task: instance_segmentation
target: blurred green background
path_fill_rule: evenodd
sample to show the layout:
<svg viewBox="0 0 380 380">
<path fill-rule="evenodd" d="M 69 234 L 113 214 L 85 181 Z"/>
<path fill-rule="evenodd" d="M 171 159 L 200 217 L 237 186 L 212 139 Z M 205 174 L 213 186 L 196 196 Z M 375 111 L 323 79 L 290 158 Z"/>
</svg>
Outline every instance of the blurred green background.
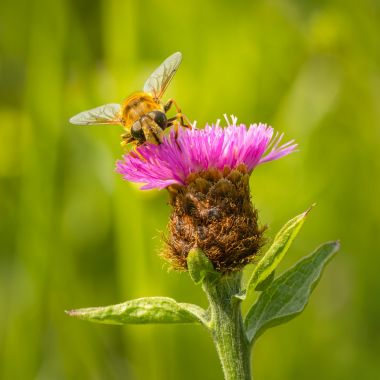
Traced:
<svg viewBox="0 0 380 380">
<path fill-rule="evenodd" d="M 207 304 L 200 288 L 194 286 L 186 274 L 170 273 L 158 254 L 169 211 L 166 191 L 141 192 L 114 173 L 114 162 L 123 154 L 119 145 L 120 128 L 114 127 L 77 127 L 68 124 L 68 118 L 81 111 L 108 102 L 119 102 L 128 94 L 141 88 L 147 76 L 162 60 L 175 51 L 182 51 L 184 60 L 166 95 L 175 97 L 189 118 L 201 124 L 221 118 L 224 113 L 237 115 L 242 122 L 267 122 L 299 143 L 299 152 L 279 161 L 257 168 L 251 180 L 254 204 L 260 209 L 261 221 L 270 225 L 268 236 L 272 237 L 285 221 L 306 209 L 312 202 L 318 202 L 283 265 L 284 269 L 324 241 L 341 238 L 342 250 L 331 263 L 304 314 L 288 324 L 268 331 L 258 342 L 254 350 L 254 373 L 257 379 L 377 379 L 380 372 L 380 283 L 379 279 L 380 215 L 380 154 L 380 5 L 378 1 L 204 1 L 174 2 L 170 1 L 4 0 L 0 9 L 0 222 L 1 244 L 0 269 L 0 379 L 150 379 L 159 380 L 222 379 L 222 373 L 210 338 L 200 326 L 104 326 L 67 318 L 64 309 L 111 304 L 142 296 L 166 295 L 181 301 Z"/>
</svg>

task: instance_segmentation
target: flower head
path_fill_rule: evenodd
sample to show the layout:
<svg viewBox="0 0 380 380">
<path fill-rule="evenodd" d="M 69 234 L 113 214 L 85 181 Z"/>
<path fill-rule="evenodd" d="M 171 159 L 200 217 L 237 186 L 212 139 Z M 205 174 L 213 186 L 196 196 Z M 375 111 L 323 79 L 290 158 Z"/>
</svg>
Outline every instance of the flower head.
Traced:
<svg viewBox="0 0 380 380">
<path fill-rule="evenodd" d="M 232 117 L 232 123 L 226 118 L 228 125 L 224 128 L 220 127 L 218 122 L 214 125 L 208 125 L 203 129 L 179 129 L 177 139 L 173 130 L 164 138 L 162 144 L 158 145 L 146 144 L 136 148 L 137 154 L 126 154 L 117 164 L 116 170 L 127 180 L 146 184 L 141 189 L 165 188 L 172 184 L 185 185 L 190 174 L 213 169 L 222 170 L 226 167 L 232 169 L 244 164 L 249 173 L 261 163 L 278 159 L 294 151 L 297 145 L 293 141 L 280 145 L 283 136 L 273 132 L 273 128 L 264 124 L 253 124 L 248 127 L 243 124 L 237 124 L 237 118 Z"/>
<path fill-rule="evenodd" d="M 127 180 L 144 183 L 143 189 L 168 188 L 172 210 L 168 225 L 168 235 L 166 239 L 166 248 L 162 255 L 175 269 L 187 269 L 187 256 L 191 249 L 200 248 L 213 264 L 215 269 L 222 273 L 226 273 L 239 270 L 254 259 L 264 242 L 263 234 L 264 228 L 259 226 L 257 210 L 252 206 L 249 184 L 250 173 L 259 164 L 280 158 L 294 151 L 297 145 L 291 141 L 280 146 L 283 135 L 273 135 L 273 129 L 263 124 L 246 126 L 242 124 L 237 125 L 237 119 L 232 116 L 232 124 L 227 120 L 228 127 L 222 128 L 219 123 L 200 129 L 180 129 L 177 137 L 174 131 L 164 138 L 161 145 L 142 145 L 133 152 L 125 155 L 123 159 L 117 163 L 117 170 Z"/>
</svg>

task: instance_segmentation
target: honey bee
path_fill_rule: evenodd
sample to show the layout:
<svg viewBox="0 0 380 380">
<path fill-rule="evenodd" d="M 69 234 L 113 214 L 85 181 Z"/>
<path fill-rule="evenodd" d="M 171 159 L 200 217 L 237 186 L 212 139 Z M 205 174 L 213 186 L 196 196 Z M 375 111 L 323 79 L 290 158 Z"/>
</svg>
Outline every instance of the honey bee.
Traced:
<svg viewBox="0 0 380 380">
<path fill-rule="evenodd" d="M 161 144 L 164 130 L 173 125 L 174 125 L 177 136 L 179 126 L 191 128 L 191 125 L 183 114 L 174 99 L 170 99 L 164 104 L 160 101 L 163 95 L 176 72 L 182 60 L 182 53 L 176 52 L 164 60 L 160 66 L 151 74 L 144 84 L 143 91 L 138 92 L 131 95 L 124 100 L 122 104 L 110 103 L 80 113 L 74 116 L 70 119 L 70 123 L 77 125 L 120 125 L 124 128 L 125 132 L 122 136 L 122 146 L 132 142 L 138 146 L 146 142 L 154 144 Z M 176 109 L 177 113 L 174 117 L 167 118 L 166 114 L 173 105 Z M 186 119 L 187 125 L 183 120 Z"/>
</svg>

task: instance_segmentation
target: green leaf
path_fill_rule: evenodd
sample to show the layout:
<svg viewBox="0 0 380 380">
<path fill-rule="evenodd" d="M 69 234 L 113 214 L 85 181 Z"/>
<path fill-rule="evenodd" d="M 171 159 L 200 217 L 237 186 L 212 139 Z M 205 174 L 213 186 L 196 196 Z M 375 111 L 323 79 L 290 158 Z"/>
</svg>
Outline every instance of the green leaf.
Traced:
<svg viewBox="0 0 380 380">
<path fill-rule="evenodd" d="M 180 323 L 205 323 L 206 317 L 206 312 L 201 308 L 192 304 L 182 303 L 178 303 L 173 299 L 165 297 L 148 297 L 128 301 L 123 303 L 109 306 L 101 307 L 86 308 L 67 311 L 67 314 L 88 321 L 107 324 L 114 324 L 118 325 L 127 324 L 149 324 L 153 323 L 157 324 Z"/>
<path fill-rule="evenodd" d="M 213 281 L 220 277 L 220 273 L 215 270 L 211 262 L 203 252 L 201 249 L 196 248 L 191 250 L 188 255 L 187 260 L 187 264 L 190 276 L 196 285 L 201 284 L 205 280 L 212 282 Z"/>
<path fill-rule="evenodd" d="M 293 318 L 302 312 L 307 305 L 310 295 L 321 275 L 323 268 L 332 256 L 339 248 L 339 242 L 328 242 L 319 247 L 314 253 L 298 262 L 297 264 L 285 272 L 268 286 L 260 295 L 257 301 L 249 311 L 245 319 L 245 323 L 248 337 L 250 341 L 254 341 L 268 328 L 285 322 Z"/>
<path fill-rule="evenodd" d="M 259 284 L 255 287 L 255 291 L 259 291 L 260 292 L 266 289 L 273 281 L 275 277 L 275 271 L 274 271 L 262 281 L 258 283 Z"/>
<path fill-rule="evenodd" d="M 290 246 L 300 230 L 304 222 L 307 215 L 313 206 L 305 212 L 297 216 L 286 223 L 278 233 L 275 238 L 273 243 L 257 264 L 256 264 L 252 274 L 247 284 L 246 290 L 246 294 L 258 287 L 260 290 L 260 284 L 263 283 L 266 287 L 270 282 L 270 276 L 272 275 L 274 280 L 274 271 L 284 257 Z M 240 298 L 244 299 L 245 295 L 240 296 Z M 269 278 L 268 283 L 264 282 Z"/>
</svg>

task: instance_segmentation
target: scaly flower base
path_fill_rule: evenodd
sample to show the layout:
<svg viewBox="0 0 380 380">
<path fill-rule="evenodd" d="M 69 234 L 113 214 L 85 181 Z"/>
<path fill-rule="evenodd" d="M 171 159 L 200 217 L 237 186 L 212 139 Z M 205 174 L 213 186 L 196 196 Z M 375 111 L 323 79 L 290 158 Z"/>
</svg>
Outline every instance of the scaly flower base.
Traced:
<svg viewBox="0 0 380 380">
<path fill-rule="evenodd" d="M 258 213 L 251 201 L 249 185 L 249 175 L 244 164 L 233 170 L 226 168 L 221 172 L 214 169 L 190 175 L 187 180 L 188 186 L 173 185 L 168 188 L 172 210 L 169 220 L 168 228 L 169 234 L 166 240 L 167 246 L 162 255 L 175 269 L 187 270 L 187 254 L 195 247 L 201 249 L 213 263 L 215 269 L 223 273 L 235 271 L 239 271 L 246 265 L 252 261 L 264 242 L 263 234 L 265 227 L 258 227 Z"/>
</svg>

